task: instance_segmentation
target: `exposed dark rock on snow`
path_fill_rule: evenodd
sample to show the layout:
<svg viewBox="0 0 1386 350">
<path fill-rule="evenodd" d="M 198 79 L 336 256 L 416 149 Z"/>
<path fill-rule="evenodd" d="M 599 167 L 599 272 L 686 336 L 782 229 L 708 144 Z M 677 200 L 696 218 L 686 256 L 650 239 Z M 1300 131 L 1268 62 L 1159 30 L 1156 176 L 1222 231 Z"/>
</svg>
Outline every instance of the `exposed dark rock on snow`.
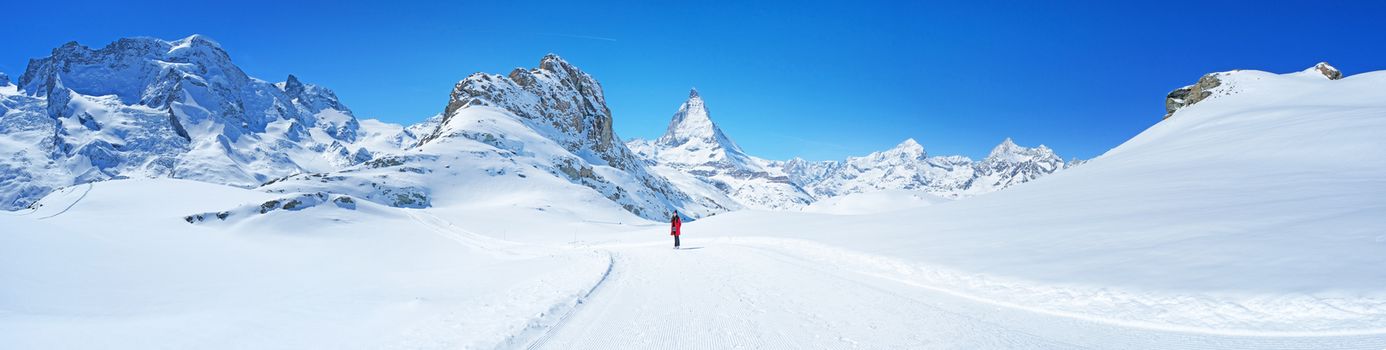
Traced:
<svg viewBox="0 0 1386 350">
<path fill-rule="evenodd" d="M 1339 70 L 1325 62 L 1320 62 L 1312 68 L 1331 80 L 1337 80 L 1342 78 L 1343 74 Z"/>
<path fill-rule="evenodd" d="M 1217 77 L 1217 73 L 1213 73 L 1202 76 L 1195 84 L 1176 89 L 1168 94 L 1166 100 L 1166 114 L 1163 118 L 1169 118 L 1179 109 L 1199 102 L 1213 94 L 1212 89 L 1221 85 L 1221 81 Z"/>
<path fill-rule="evenodd" d="M 250 204 L 224 211 L 202 213 L 185 216 L 183 220 L 191 224 L 200 224 L 208 222 L 222 222 L 230 220 L 243 220 L 260 215 L 269 214 L 278 210 L 291 211 L 297 211 L 315 207 L 329 203 L 340 209 L 356 210 L 356 204 L 352 197 L 318 192 L 316 193 L 308 193 L 267 201 L 258 205 Z"/>
<path fill-rule="evenodd" d="M 1225 86 L 1224 81 L 1219 78 L 1238 71 L 1209 73 L 1201 77 L 1195 84 L 1175 89 L 1167 95 L 1165 119 L 1169 118 L 1178 110 L 1195 104 L 1217 95 L 1236 93 L 1235 87 Z M 1338 80 L 1343 78 L 1343 74 L 1339 70 L 1325 62 L 1321 62 L 1297 74 L 1303 75 L 1318 76 L 1332 80 Z"/>
</svg>

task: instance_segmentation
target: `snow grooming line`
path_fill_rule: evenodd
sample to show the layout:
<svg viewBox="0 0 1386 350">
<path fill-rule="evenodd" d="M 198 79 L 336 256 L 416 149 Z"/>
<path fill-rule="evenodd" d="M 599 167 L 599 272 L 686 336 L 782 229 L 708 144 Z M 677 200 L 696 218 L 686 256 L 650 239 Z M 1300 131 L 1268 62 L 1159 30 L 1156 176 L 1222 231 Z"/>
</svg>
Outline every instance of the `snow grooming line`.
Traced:
<svg viewBox="0 0 1386 350">
<path fill-rule="evenodd" d="M 1069 305 L 1055 305 L 1051 304 L 1029 305 L 1003 300 L 987 287 L 998 287 L 1038 295 L 1052 295 L 1058 292 L 1068 296 L 1090 294 L 1080 299 L 1093 300 L 1098 296 L 1110 300 L 1141 303 L 1135 294 L 1104 289 L 1096 290 L 1048 290 L 1020 282 L 1001 280 L 982 275 L 968 274 L 908 262 L 888 257 L 871 255 L 802 240 L 755 237 L 757 238 L 722 238 L 729 242 L 751 247 L 758 245 L 769 245 L 796 252 L 800 259 L 823 262 L 835 266 L 860 266 L 855 272 L 865 275 L 934 291 L 982 303 L 1036 313 L 1132 328 L 1158 331 L 1227 336 L 1276 337 L 1320 337 L 1375 336 L 1386 335 L 1386 328 L 1376 328 L 1341 330 L 1271 330 L 1267 331 L 1232 328 L 1203 327 L 1177 323 L 1155 317 L 1157 321 L 1104 317 L 1089 313 L 1060 309 Z M 976 279 L 971 281 L 963 281 L 969 277 Z M 1180 299 L 1188 296 L 1171 296 Z M 913 277 L 922 274 L 926 277 Z"/>
<path fill-rule="evenodd" d="M 587 302 L 610 278 L 614 264 L 614 254 L 607 250 L 608 263 L 606 270 L 595 284 L 582 295 L 576 298 L 572 302 L 556 304 L 538 318 L 533 320 L 526 329 L 517 334 L 512 336 L 504 343 L 506 348 L 520 348 L 516 345 L 528 343 L 523 348 L 533 350 L 542 348 L 552 335 L 562 328 L 570 317 L 581 309 Z M 527 342 L 523 340 L 531 339 Z"/>
</svg>

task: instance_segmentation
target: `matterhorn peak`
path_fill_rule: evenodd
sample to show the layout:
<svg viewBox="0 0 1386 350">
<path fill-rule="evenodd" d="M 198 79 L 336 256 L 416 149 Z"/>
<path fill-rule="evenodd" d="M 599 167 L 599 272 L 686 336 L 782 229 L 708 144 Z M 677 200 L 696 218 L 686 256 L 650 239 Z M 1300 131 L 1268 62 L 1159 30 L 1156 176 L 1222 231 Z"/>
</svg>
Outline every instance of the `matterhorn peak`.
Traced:
<svg viewBox="0 0 1386 350">
<path fill-rule="evenodd" d="M 711 119 L 707 108 L 696 89 L 691 89 L 688 98 L 681 106 L 673 117 L 665 134 L 656 141 L 661 144 L 668 146 L 677 146 L 687 143 L 691 140 L 706 140 L 739 151 L 727 138 Z"/>
<path fill-rule="evenodd" d="M 1310 68 L 1305 70 L 1307 72 L 1316 72 L 1329 79 L 1330 80 L 1337 80 L 1343 77 L 1342 72 L 1325 62 L 1320 62 Z"/>
</svg>

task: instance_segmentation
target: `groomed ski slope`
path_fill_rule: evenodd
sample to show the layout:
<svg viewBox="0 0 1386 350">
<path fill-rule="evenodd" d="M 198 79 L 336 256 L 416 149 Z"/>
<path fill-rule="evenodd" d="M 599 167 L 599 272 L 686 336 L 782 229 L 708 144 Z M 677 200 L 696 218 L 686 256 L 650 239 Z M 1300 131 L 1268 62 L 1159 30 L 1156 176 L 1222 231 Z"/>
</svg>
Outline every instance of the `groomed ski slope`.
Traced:
<svg viewBox="0 0 1386 350">
<path fill-rule="evenodd" d="M 1386 346 L 1386 334 L 1340 335 L 1242 335 L 1146 328 L 1085 318 L 1057 315 L 983 300 L 888 275 L 867 274 L 852 267 L 823 263 L 823 258 L 792 247 L 802 244 L 791 240 L 688 237 L 685 250 L 670 250 L 669 242 L 599 245 L 593 248 L 609 249 L 615 258 L 611 274 L 566 320 L 535 340 L 529 349 L 601 349 L 624 348 L 653 349 L 886 349 L 931 348 L 981 349 L 1013 348 L 1036 349 L 1124 348 L 1233 349 L 1380 349 Z"/>
</svg>

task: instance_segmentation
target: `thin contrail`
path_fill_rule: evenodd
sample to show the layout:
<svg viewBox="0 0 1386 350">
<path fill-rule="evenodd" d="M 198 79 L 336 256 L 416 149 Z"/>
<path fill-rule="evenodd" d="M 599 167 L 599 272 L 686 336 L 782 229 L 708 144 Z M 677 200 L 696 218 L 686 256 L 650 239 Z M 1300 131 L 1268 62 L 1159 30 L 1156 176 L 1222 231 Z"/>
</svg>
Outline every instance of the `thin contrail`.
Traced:
<svg viewBox="0 0 1386 350">
<path fill-rule="evenodd" d="M 572 34 L 554 33 L 536 33 L 542 35 L 555 36 L 572 38 L 585 39 L 605 41 L 612 42 L 617 42 L 617 39 L 613 38 L 595 36 L 581 35 Z"/>
</svg>

